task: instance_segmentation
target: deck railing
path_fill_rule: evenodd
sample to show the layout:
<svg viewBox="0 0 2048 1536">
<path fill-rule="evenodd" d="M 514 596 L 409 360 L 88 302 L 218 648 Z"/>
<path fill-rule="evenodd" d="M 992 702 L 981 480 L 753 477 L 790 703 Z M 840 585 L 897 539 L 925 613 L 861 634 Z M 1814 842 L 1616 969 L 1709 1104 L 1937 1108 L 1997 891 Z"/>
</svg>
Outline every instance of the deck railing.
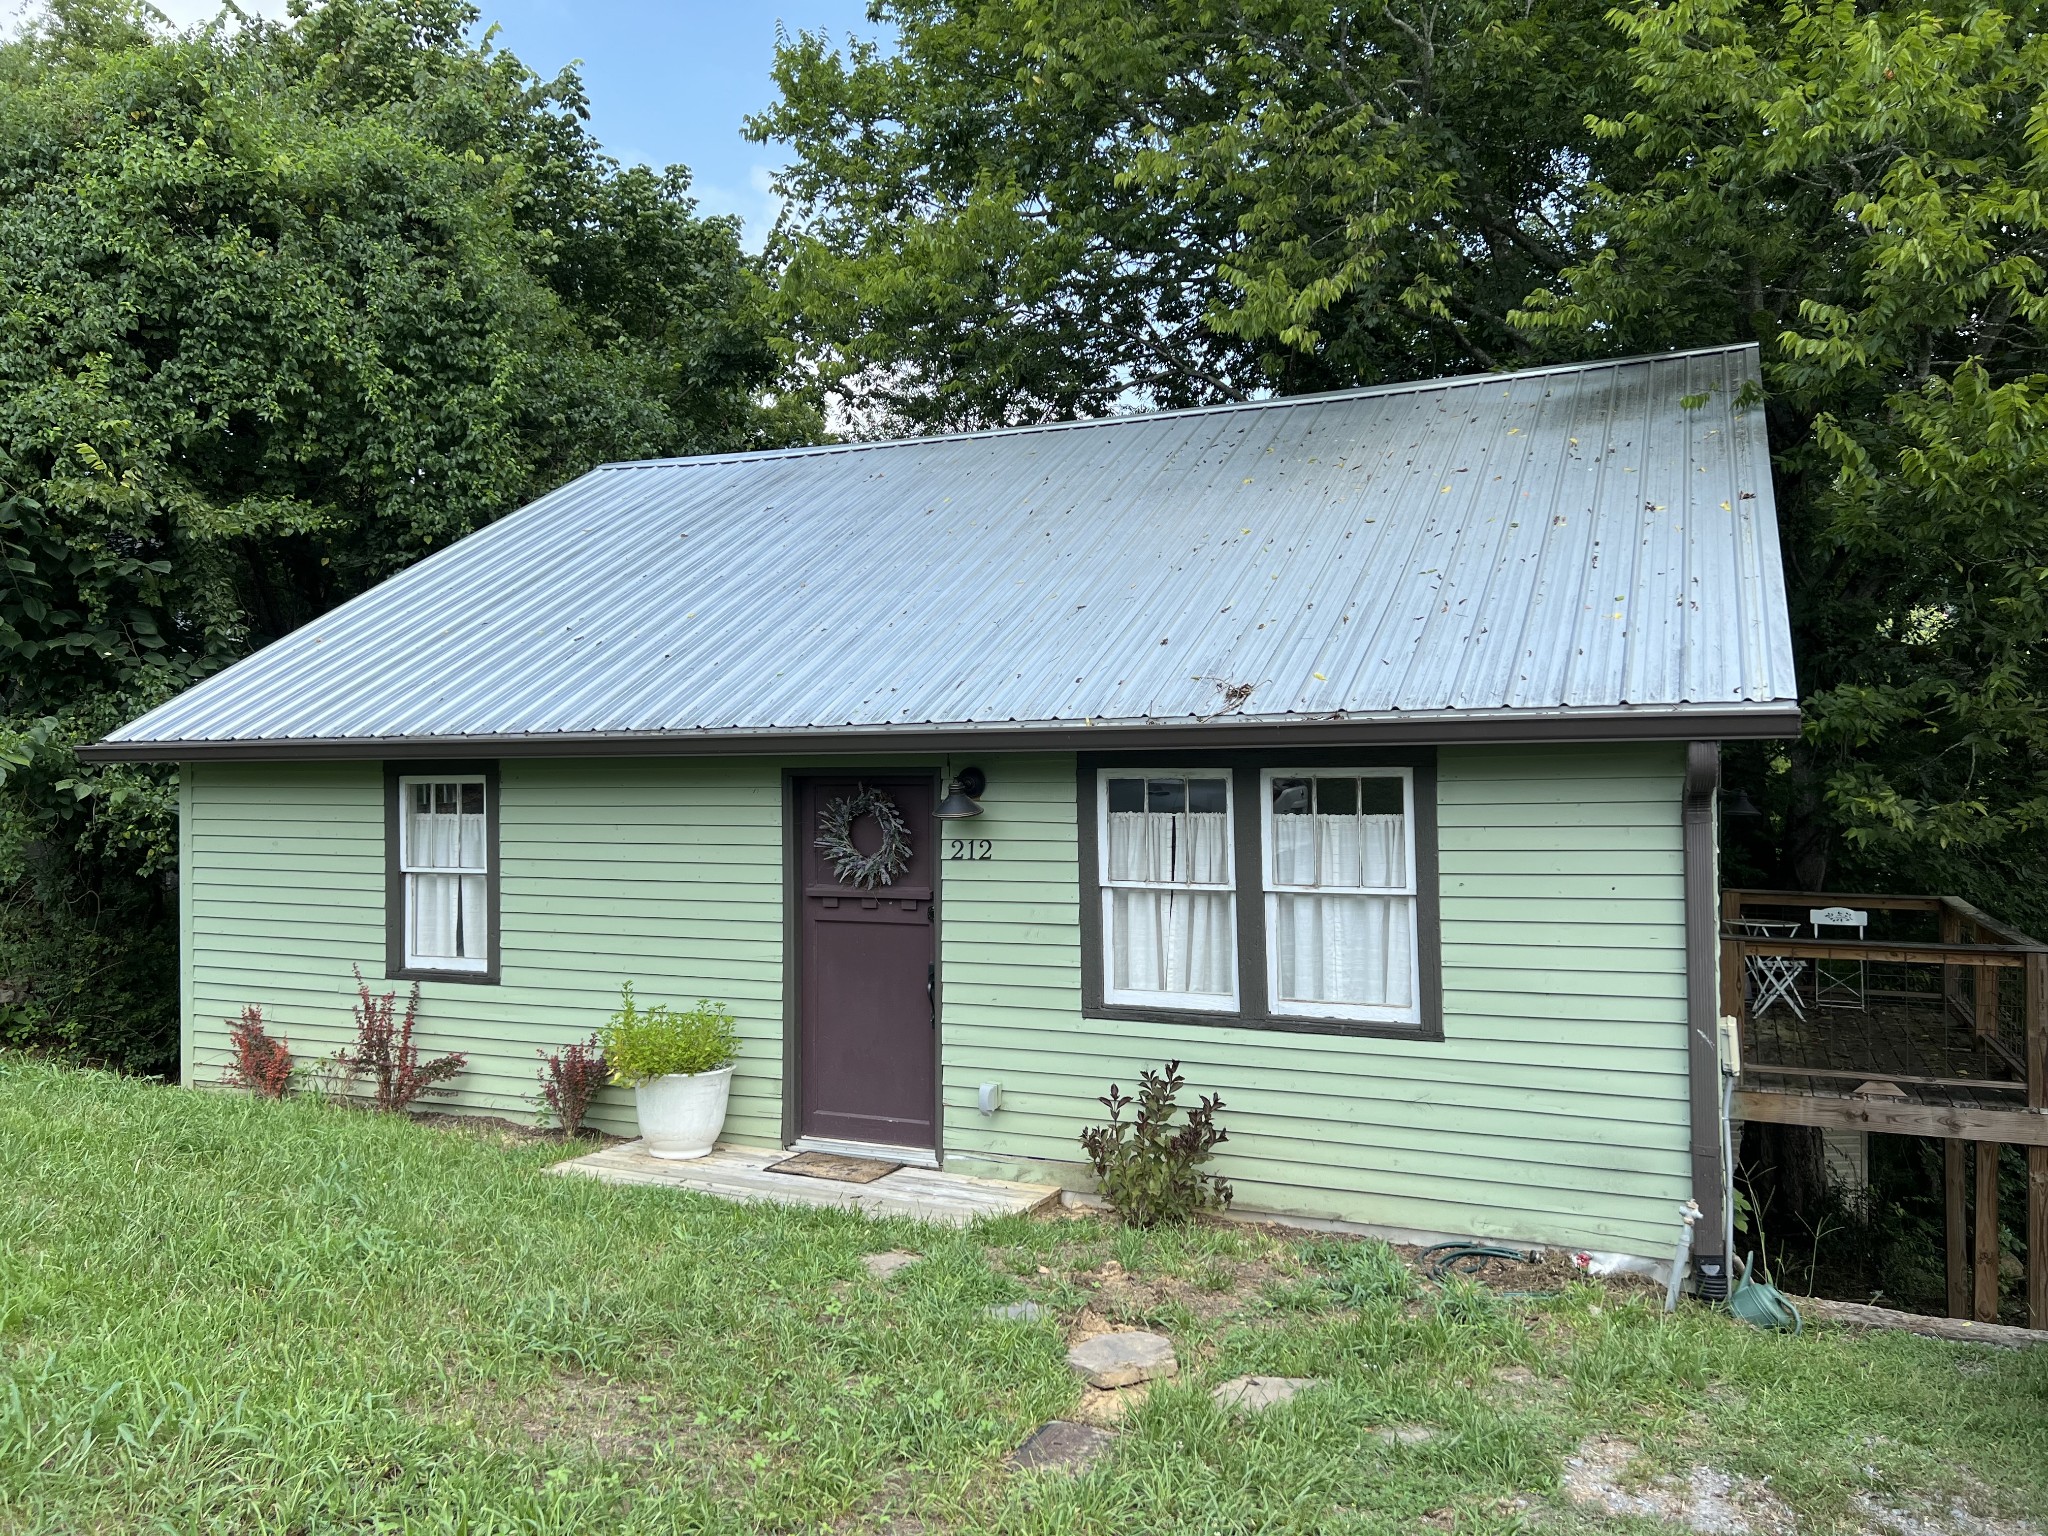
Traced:
<svg viewBox="0 0 2048 1536">
<path fill-rule="evenodd" d="M 2048 1329 L 2048 946 L 1955 897 L 1729 889 L 1722 896 L 1722 1012 L 1738 1020 L 1744 1061 L 1736 1111 L 1745 1118 L 1822 1127 L 1938 1137 L 1944 1141 L 1949 1314 L 1996 1320 L 1998 1256 L 1997 1175 L 1999 1145 L 2025 1146 L 2029 1170 L 2027 1212 L 2029 1325 Z M 1859 1028 L 1866 1049 L 1873 1039 L 1868 1014 L 1839 1013 L 1806 1021 L 1808 1033 L 1835 1033 L 1845 1067 L 1759 1059 L 1749 1003 L 1751 956 L 1810 962 L 1863 962 L 1865 980 L 1880 966 L 1898 984 L 1866 987 L 1870 1002 L 1935 1006 L 1982 1065 L 2009 1070 L 2011 1077 L 1899 1072 L 1872 1053 L 1867 1067 L 1854 1060 Z M 1811 910 L 1843 907 L 1876 913 L 1932 915 L 1935 940 L 1763 937 L 1743 926 L 1757 916 L 1796 914 L 1803 927 Z M 1968 1229 L 1969 1142 L 1976 1143 L 1974 1234 Z M 1798 1087 L 1768 1086 L 1764 1078 L 1797 1083 Z"/>
</svg>

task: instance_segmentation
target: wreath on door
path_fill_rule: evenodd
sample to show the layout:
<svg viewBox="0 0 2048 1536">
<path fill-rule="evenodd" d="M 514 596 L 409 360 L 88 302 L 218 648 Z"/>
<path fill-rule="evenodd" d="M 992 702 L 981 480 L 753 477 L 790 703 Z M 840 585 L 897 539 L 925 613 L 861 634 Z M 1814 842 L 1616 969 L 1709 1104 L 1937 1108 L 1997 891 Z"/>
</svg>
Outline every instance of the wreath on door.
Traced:
<svg viewBox="0 0 2048 1536">
<path fill-rule="evenodd" d="M 819 813 L 817 847 L 824 851 L 837 876 L 844 882 L 864 890 L 891 883 L 909 866 L 911 851 L 908 828 L 893 800 L 883 791 L 863 785 L 852 794 L 829 802 Z M 872 853 L 863 852 L 853 838 L 853 827 L 864 817 L 872 818 L 881 836 L 880 846 Z"/>
</svg>

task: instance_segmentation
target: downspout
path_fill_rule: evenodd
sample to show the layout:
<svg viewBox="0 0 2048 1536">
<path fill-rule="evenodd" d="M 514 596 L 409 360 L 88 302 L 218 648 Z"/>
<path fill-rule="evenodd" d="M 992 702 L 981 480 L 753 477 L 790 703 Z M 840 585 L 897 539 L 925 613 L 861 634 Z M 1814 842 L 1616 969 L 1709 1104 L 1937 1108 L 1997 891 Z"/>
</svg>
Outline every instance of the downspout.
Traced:
<svg viewBox="0 0 2048 1536">
<path fill-rule="evenodd" d="M 1720 771 L 1718 742 L 1688 743 L 1683 806 L 1683 874 L 1686 927 L 1686 977 L 1692 1195 L 1699 1209 L 1693 1260 L 1702 1296 L 1713 1300 L 1726 1297 L 1729 1277 L 1726 1243 L 1728 1171 L 1724 1164 L 1723 1086 L 1719 1055 L 1719 907 L 1716 808 Z"/>
</svg>

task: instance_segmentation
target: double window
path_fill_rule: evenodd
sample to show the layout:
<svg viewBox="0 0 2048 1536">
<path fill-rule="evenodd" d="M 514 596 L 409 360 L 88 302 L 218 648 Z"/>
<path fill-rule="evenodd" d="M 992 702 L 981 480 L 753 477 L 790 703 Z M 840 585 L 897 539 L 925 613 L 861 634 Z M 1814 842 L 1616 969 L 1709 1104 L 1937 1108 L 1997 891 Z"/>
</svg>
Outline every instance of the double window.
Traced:
<svg viewBox="0 0 2048 1536">
<path fill-rule="evenodd" d="M 1401 762 L 1179 766 L 1091 761 L 1083 766 L 1082 791 L 1094 833 L 1089 856 L 1087 1004 L 1099 1016 L 1187 1017 L 1271 1027 L 1425 1033 L 1438 1027 L 1435 954 L 1433 773 L 1426 757 Z"/>
<path fill-rule="evenodd" d="M 496 773 L 487 767 L 435 771 L 396 770 L 389 775 L 387 819 L 387 969 L 391 976 L 491 980 L 497 979 Z"/>
</svg>

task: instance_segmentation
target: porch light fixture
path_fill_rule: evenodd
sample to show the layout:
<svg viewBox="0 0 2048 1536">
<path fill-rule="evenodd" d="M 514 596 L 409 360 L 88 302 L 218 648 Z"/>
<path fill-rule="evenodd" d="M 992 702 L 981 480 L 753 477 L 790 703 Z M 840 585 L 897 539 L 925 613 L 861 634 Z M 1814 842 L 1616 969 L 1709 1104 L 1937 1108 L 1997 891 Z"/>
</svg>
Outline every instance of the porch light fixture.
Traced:
<svg viewBox="0 0 2048 1536">
<path fill-rule="evenodd" d="M 1758 817 L 1763 814 L 1744 790 L 1738 789 L 1731 795 L 1724 797 L 1722 812 L 1723 818 L 1743 818 Z"/>
<path fill-rule="evenodd" d="M 984 811 L 978 800 L 986 789 L 986 777 L 979 768 L 970 766 L 963 769 L 951 779 L 948 792 L 936 808 L 935 817 L 941 820 L 963 820 L 980 816 Z"/>
</svg>

